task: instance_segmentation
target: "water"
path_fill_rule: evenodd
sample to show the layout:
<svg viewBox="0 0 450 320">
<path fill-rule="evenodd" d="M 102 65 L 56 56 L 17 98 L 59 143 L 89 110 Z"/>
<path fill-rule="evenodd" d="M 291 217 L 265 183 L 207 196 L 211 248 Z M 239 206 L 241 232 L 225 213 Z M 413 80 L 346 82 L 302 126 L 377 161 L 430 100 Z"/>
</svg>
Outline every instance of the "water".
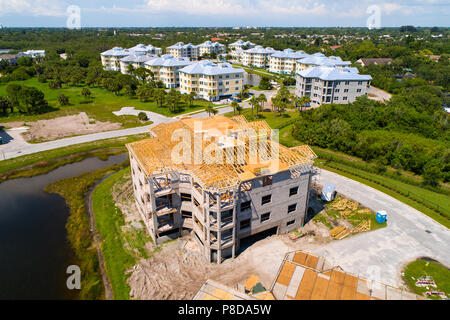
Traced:
<svg viewBox="0 0 450 320">
<path fill-rule="evenodd" d="M 79 162 L 60 167 L 49 173 L 29 178 L 23 178 L 6 181 L 0 184 L 0 299 L 74 299 L 78 293 L 67 289 L 66 284 L 67 275 L 66 269 L 73 259 L 73 252 L 66 239 L 66 231 L 65 226 L 69 213 L 69 209 L 66 205 L 64 198 L 55 194 L 47 194 L 43 189 L 50 183 L 86 172 L 92 171 L 122 162 L 127 158 L 126 154 L 109 156 L 108 161 L 103 161 L 96 158 L 89 158 Z"/>
<path fill-rule="evenodd" d="M 244 85 L 247 84 L 251 85 L 252 86 L 258 86 L 261 80 L 261 76 L 258 76 L 260 75 L 245 72 L 244 75 Z"/>
</svg>

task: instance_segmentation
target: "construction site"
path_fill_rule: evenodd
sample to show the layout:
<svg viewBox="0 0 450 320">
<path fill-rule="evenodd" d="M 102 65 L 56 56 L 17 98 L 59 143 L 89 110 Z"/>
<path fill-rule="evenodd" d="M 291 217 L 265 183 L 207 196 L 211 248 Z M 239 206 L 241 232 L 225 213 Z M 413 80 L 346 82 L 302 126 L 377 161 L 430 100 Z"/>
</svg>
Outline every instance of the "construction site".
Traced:
<svg viewBox="0 0 450 320">
<path fill-rule="evenodd" d="M 308 146 L 302 146 L 292 150 L 281 145 L 273 139 L 272 131 L 265 121 L 247 122 L 243 116 L 227 118 L 220 115 L 205 119 L 184 118 L 178 121 L 153 127 L 150 138 L 127 145 L 129 152 L 135 200 L 142 219 L 149 233 L 156 244 L 164 240 L 180 237 L 184 231 L 193 232 L 194 237 L 208 261 L 220 263 L 227 258 L 234 258 L 240 247 L 240 240 L 268 230 L 275 230 L 276 234 L 285 234 L 304 225 L 313 171 L 313 161 L 316 156 Z"/>
</svg>

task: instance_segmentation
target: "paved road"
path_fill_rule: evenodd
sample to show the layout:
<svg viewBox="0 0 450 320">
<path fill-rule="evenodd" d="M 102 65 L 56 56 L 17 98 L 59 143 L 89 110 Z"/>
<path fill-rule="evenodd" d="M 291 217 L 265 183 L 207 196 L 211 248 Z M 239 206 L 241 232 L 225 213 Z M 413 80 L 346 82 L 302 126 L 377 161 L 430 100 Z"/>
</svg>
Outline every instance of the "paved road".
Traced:
<svg viewBox="0 0 450 320">
<path fill-rule="evenodd" d="M 320 183 L 331 182 L 335 184 L 338 192 L 350 198 L 375 211 L 382 209 L 386 210 L 388 214 L 388 226 L 382 229 L 353 236 L 347 239 L 332 242 L 325 247 L 315 250 L 319 254 L 331 258 L 329 262 L 334 262 L 350 272 L 375 279 L 377 270 L 382 282 L 396 286 L 401 285 L 401 270 L 403 265 L 419 257 L 431 257 L 450 267 L 450 233 L 448 229 L 420 212 L 397 200 L 379 191 L 358 182 L 322 169 L 320 175 Z"/>
</svg>

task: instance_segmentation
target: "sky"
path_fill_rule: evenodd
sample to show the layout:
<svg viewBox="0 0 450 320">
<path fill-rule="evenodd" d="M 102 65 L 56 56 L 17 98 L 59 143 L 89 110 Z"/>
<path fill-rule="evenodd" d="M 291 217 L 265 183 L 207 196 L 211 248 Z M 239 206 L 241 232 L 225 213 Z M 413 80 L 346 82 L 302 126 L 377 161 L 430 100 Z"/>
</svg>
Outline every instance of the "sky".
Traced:
<svg viewBox="0 0 450 320">
<path fill-rule="evenodd" d="M 7 27 L 60 27 L 73 26 L 78 20 L 82 27 L 213 27 L 255 26 L 264 27 L 366 27 L 371 21 L 382 27 L 396 27 L 404 25 L 450 27 L 450 0 L 402 0 L 396 1 L 362 0 L 356 1 L 342 0 L 338 1 L 324 0 L 107 0 L 0 0 L 0 25 Z M 79 9 L 79 19 L 77 13 Z"/>
</svg>

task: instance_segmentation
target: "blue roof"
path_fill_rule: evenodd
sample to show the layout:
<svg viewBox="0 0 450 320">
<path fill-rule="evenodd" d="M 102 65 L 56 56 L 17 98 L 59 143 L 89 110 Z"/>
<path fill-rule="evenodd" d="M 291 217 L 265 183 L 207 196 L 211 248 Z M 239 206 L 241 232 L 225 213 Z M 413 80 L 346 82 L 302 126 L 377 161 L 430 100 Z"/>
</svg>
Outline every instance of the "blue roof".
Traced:
<svg viewBox="0 0 450 320">
<path fill-rule="evenodd" d="M 217 75 L 226 74 L 244 73 L 244 69 L 233 68 L 231 64 L 227 63 L 223 63 L 215 64 L 208 60 L 203 60 L 198 62 L 191 64 L 181 69 L 180 68 L 180 72 L 191 74 Z"/>
<path fill-rule="evenodd" d="M 344 66 L 351 65 L 351 61 L 344 61 L 339 57 L 329 56 L 331 57 L 321 56 L 315 54 L 299 60 L 297 61 L 302 64 L 321 66 Z"/>
<path fill-rule="evenodd" d="M 295 52 L 294 50 L 288 48 L 282 51 L 278 51 L 271 55 L 272 57 L 281 58 L 300 59 L 310 56 L 308 54 L 303 51 L 299 51 Z"/>
<path fill-rule="evenodd" d="M 150 60 L 156 57 L 155 55 L 147 54 L 135 53 L 120 59 L 120 61 L 125 62 L 133 62 L 142 63 Z"/>
<path fill-rule="evenodd" d="M 175 66 L 185 66 L 194 63 L 189 60 L 189 58 L 184 57 L 180 57 L 176 58 L 171 55 L 165 54 L 160 57 L 154 58 L 144 63 L 147 65 L 152 66 L 168 66 L 166 67 Z"/>
<path fill-rule="evenodd" d="M 151 45 L 149 45 L 139 44 L 135 46 L 128 49 L 129 51 L 136 52 L 144 52 L 153 51 L 159 49 L 161 49 Z"/>
<path fill-rule="evenodd" d="M 314 67 L 306 69 L 297 73 L 299 75 L 304 78 L 318 78 L 322 80 L 331 81 L 339 80 L 346 81 L 352 81 L 350 80 L 359 81 L 367 81 L 373 78 L 369 75 L 362 75 L 357 73 L 352 69 L 356 68 L 344 68 L 330 67 L 326 67 L 320 66 L 322 67 Z"/>
<path fill-rule="evenodd" d="M 220 42 L 214 42 L 214 43 L 210 41 L 206 41 L 203 43 L 196 46 L 199 47 L 224 47 L 224 45 L 219 43 Z"/>
<path fill-rule="evenodd" d="M 243 51 L 246 53 L 264 54 L 269 54 L 274 53 L 277 51 L 272 48 L 269 47 L 265 48 L 261 47 L 263 46 L 256 46 L 256 47 L 246 50 Z"/>
<path fill-rule="evenodd" d="M 101 54 L 101 55 L 108 56 L 123 56 L 123 57 L 131 54 L 132 52 L 129 51 L 129 50 L 121 48 L 122 47 L 115 47 L 102 53 Z"/>
<path fill-rule="evenodd" d="M 191 48 L 195 48 L 196 46 L 190 43 L 186 44 L 183 43 L 183 42 L 179 42 L 171 46 L 167 47 L 167 49 L 182 49 Z"/>
<path fill-rule="evenodd" d="M 230 46 L 255 46 L 255 44 L 249 41 L 244 41 L 240 39 L 240 40 L 237 41 L 229 45 Z"/>
</svg>

